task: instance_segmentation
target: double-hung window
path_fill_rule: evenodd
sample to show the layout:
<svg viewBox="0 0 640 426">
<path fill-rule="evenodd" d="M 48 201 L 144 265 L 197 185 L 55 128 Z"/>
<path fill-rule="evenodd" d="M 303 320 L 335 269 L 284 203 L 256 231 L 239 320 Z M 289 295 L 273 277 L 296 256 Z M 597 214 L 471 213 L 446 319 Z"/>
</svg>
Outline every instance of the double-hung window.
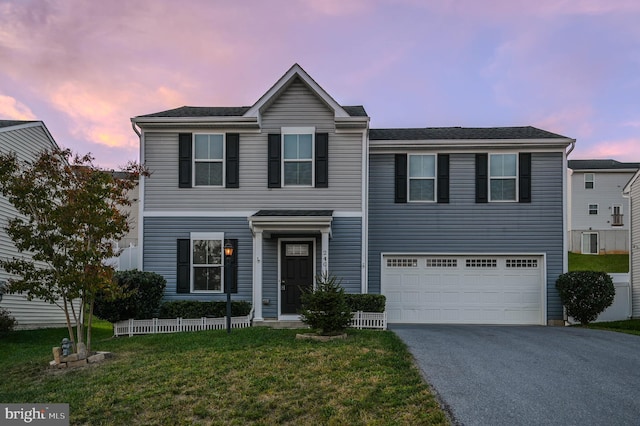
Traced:
<svg viewBox="0 0 640 426">
<path fill-rule="evenodd" d="M 192 292 L 223 292 L 223 257 L 224 233 L 191 233 L 192 266 Z"/>
<path fill-rule="evenodd" d="M 194 178 L 195 186 L 222 186 L 224 173 L 224 134 L 194 134 Z"/>
<path fill-rule="evenodd" d="M 595 183 L 595 174 L 593 173 L 585 173 L 584 176 L 584 184 L 585 189 L 594 189 Z"/>
<path fill-rule="evenodd" d="M 598 215 L 598 204 L 589 204 L 588 207 L 588 214 L 591 215 Z"/>
<path fill-rule="evenodd" d="M 489 201 L 517 201 L 518 164 L 518 154 L 489 154 Z"/>
<path fill-rule="evenodd" d="M 283 178 L 284 186 L 312 186 L 314 181 L 313 171 L 314 153 L 314 135 L 315 129 L 311 128 L 288 128 L 290 129 L 283 129 L 282 141 L 283 145 L 282 153 L 283 169 Z"/>
<path fill-rule="evenodd" d="M 419 155 L 411 154 L 409 157 L 409 171 L 408 175 L 409 195 L 409 201 L 435 201 L 436 191 L 436 155 Z"/>
</svg>

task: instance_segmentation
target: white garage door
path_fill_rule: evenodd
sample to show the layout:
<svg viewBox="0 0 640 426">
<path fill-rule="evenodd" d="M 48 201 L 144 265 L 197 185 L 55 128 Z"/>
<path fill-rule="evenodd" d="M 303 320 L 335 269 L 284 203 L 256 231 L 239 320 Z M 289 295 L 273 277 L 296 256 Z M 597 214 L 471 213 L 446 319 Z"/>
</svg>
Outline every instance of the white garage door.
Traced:
<svg viewBox="0 0 640 426">
<path fill-rule="evenodd" d="M 447 323 L 470 324 L 546 324 L 544 278 L 544 256 L 521 256 L 419 255 L 383 255 L 381 291 L 386 297 L 386 307 L 389 323 Z"/>
</svg>

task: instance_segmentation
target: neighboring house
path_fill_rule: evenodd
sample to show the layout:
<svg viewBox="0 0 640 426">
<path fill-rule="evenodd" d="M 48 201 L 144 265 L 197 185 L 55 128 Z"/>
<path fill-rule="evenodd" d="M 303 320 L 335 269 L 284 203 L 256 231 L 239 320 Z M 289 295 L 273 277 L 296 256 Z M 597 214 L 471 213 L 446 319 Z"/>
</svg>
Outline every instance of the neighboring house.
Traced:
<svg viewBox="0 0 640 426">
<path fill-rule="evenodd" d="M 609 159 L 592 159 L 588 160 L 568 160 L 569 176 L 569 250 L 574 253 L 593 254 L 624 254 L 629 252 L 629 200 L 622 196 L 622 190 L 629 180 L 640 167 L 640 163 L 624 163 Z"/>
<path fill-rule="evenodd" d="M 57 148 L 57 144 L 42 121 L 28 121 L 0 120 L 0 151 L 4 153 L 15 152 L 20 160 L 33 159 L 43 150 Z M 17 294 L 4 294 L 0 303 L 0 307 L 7 309 L 17 321 L 19 328 L 53 327 L 64 326 L 66 322 L 63 310 L 57 306 L 40 300 L 27 301 L 26 296 Z M 8 221 L 17 215 L 16 210 L 6 198 L 0 194 L 0 258 L 5 259 L 23 255 L 19 253 L 5 229 L 8 225 Z M 10 277 L 8 273 L 0 267 L 0 283 L 6 282 Z"/>
<path fill-rule="evenodd" d="M 630 280 L 632 292 L 632 317 L 640 317 L 640 170 L 629 180 L 623 191 L 625 197 L 628 197 L 630 206 L 629 210 L 630 224 Z"/>
<path fill-rule="evenodd" d="M 328 271 L 341 278 L 343 287 L 350 293 L 383 293 L 387 298 L 388 322 L 439 323 L 534 324 L 562 323 L 563 312 L 554 281 L 566 268 L 566 150 L 575 140 L 532 127 L 480 128 L 369 129 L 369 118 L 363 106 L 341 106 L 296 63 L 251 107 L 186 107 L 131 118 L 141 142 L 141 160 L 153 175 L 140 181 L 140 241 L 143 253 L 140 268 L 166 277 L 165 300 L 224 300 L 225 269 L 222 248 L 227 242 L 236 248 L 229 278 L 234 299 L 252 302 L 255 322 L 297 320 L 301 289 L 313 287 L 314 275 Z"/>
<path fill-rule="evenodd" d="M 138 236 L 139 208 L 139 186 L 137 185 L 128 192 L 127 196 L 132 205 L 121 207 L 121 210 L 128 215 L 129 230 L 117 243 L 117 248 L 119 251 L 119 255 L 111 260 L 109 264 L 113 265 L 116 270 L 124 270 L 137 269 L 140 261 L 140 250 L 138 246 Z M 121 171 L 112 171 L 114 177 L 122 179 L 128 177 L 128 173 Z"/>
</svg>

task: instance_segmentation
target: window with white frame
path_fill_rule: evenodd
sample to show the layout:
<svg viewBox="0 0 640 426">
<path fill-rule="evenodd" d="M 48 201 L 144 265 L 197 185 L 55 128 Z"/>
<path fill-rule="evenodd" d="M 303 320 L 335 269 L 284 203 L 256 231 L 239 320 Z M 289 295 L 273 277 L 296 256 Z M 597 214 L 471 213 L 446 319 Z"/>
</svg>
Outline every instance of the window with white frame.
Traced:
<svg viewBox="0 0 640 426">
<path fill-rule="evenodd" d="M 595 174 L 593 173 L 585 173 L 584 176 L 584 185 L 585 189 L 593 189 L 595 185 Z"/>
<path fill-rule="evenodd" d="M 224 173 L 224 134 L 194 134 L 194 180 L 195 186 L 222 186 Z"/>
<path fill-rule="evenodd" d="M 589 204 L 588 207 L 588 214 L 591 215 L 597 215 L 598 213 L 598 204 Z"/>
<path fill-rule="evenodd" d="M 285 186 L 313 186 L 313 168 L 314 138 L 315 128 L 283 128 L 283 150 L 283 181 Z"/>
<path fill-rule="evenodd" d="M 518 154 L 489 154 L 489 201 L 517 201 L 517 187 L 518 173 L 517 166 Z"/>
<path fill-rule="evenodd" d="M 598 233 L 582 233 L 582 254 L 599 254 L 598 239 Z"/>
<path fill-rule="evenodd" d="M 191 258 L 193 270 L 191 288 L 192 292 L 223 292 L 223 268 L 224 256 L 223 252 L 224 238 L 224 233 L 191 233 L 191 244 L 192 254 Z"/>
<path fill-rule="evenodd" d="M 421 155 L 409 154 L 409 171 L 408 175 L 409 195 L 409 201 L 435 201 L 436 175 L 436 155 Z"/>
</svg>

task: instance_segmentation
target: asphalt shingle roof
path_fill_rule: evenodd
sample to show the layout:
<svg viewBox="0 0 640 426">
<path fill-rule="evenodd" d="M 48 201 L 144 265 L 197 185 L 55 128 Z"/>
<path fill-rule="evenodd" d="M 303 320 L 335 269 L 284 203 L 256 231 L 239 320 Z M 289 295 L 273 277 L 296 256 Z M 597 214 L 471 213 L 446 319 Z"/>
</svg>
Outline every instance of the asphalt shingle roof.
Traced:
<svg viewBox="0 0 640 426">
<path fill-rule="evenodd" d="M 585 159 L 583 160 L 568 160 L 568 167 L 573 170 L 583 170 L 606 169 L 640 169 L 640 163 L 636 162 L 621 162 L 611 159 Z"/>
<path fill-rule="evenodd" d="M 523 127 L 503 127 L 481 128 L 449 127 L 425 128 L 407 128 L 385 129 L 370 129 L 369 134 L 370 140 L 437 140 L 478 139 L 526 139 L 567 138 L 563 136 L 529 126 Z"/>
<path fill-rule="evenodd" d="M 242 116 L 251 108 L 250 106 L 232 107 L 205 107 L 183 106 L 178 108 L 139 116 L 143 117 L 180 118 L 199 117 L 213 117 L 236 116 Z M 350 116 L 357 117 L 366 117 L 367 114 L 363 106 L 343 106 L 343 108 Z"/>
<path fill-rule="evenodd" d="M 0 128 L 7 127 L 9 127 L 22 124 L 35 122 L 36 121 L 30 120 L 31 121 L 15 120 L 0 120 Z"/>
</svg>

